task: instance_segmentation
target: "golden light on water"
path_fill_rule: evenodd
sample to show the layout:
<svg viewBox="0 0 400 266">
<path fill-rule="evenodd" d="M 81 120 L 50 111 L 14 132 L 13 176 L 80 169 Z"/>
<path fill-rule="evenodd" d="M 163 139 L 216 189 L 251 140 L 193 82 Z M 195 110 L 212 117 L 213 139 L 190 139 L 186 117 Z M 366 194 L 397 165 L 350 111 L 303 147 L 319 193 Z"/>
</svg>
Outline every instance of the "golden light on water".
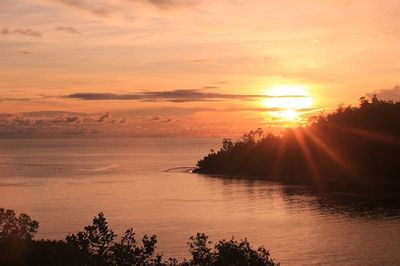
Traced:
<svg viewBox="0 0 400 266">
<path fill-rule="evenodd" d="M 312 107 L 313 103 L 313 99 L 310 95 L 305 87 L 301 86 L 296 86 L 292 85 L 290 86 L 278 86 L 268 89 L 266 93 L 266 99 L 263 100 L 263 105 L 267 108 L 271 109 L 270 114 L 275 117 L 289 122 L 298 122 L 300 119 L 301 112 L 307 109 Z"/>
</svg>

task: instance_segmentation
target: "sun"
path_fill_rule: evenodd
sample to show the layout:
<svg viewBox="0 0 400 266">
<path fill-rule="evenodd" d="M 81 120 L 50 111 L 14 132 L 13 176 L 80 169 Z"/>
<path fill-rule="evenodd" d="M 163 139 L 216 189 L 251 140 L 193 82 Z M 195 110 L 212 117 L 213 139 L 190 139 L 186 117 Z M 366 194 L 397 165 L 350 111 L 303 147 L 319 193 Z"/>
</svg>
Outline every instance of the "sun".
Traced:
<svg viewBox="0 0 400 266">
<path fill-rule="evenodd" d="M 299 122 L 302 111 L 311 108 L 313 104 L 313 99 L 310 95 L 305 87 L 292 85 L 290 86 L 278 86 L 268 89 L 266 93 L 266 97 L 263 101 L 263 105 L 270 110 L 270 114 L 275 117 L 285 121 L 294 122 Z"/>
</svg>

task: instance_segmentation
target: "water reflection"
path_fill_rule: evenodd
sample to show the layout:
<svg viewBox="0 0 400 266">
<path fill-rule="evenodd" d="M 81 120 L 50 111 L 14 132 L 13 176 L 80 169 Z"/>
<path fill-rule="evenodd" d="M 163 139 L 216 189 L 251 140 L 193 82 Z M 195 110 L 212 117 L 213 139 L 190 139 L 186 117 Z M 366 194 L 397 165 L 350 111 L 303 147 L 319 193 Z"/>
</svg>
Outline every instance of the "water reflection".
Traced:
<svg viewBox="0 0 400 266">
<path fill-rule="evenodd" d="M 223 187 L 223 192 L 226 197 L 237 197 L 238 193 L 237 188 L 242 187 L 241 192 L 245 192 L 248 200 L 258 201 L 262 200 L 271 202 L 279 200 L 283 200 L 286 208 L 290 213 L 297 213 L 307 211 L 311 211 L 318 212 L 322 216 L 330 214 L 335 215 L 343 215 L 352 218 L 379 219 L 383 218 L 400 219 L 400 195 L 397 194 L 397 188 L 388 188 L 374 189 L 374 193 L 363 194 L 337 191 L 335 192 L 326 192 L 322 193 L 318 189 L 305 185 L 293 185 L 283 184 L 275 181 L 233 178 L 203 175 L 206 181 L 212 186 L 217 183 Z"/>
<path fill-rule="evenodd" d="M 41 222 L 37 238 L 62 239 L 65 235 L 79 231 L 88 224 L 96 213 L 103 210 L 116 234 L 121 234 L 128 228 L 133 227 L 139 236 L 145 234 L 156 234 L 159 238 L 159 251 L 166 256 L 182 258 L 188 255 L 186 245 L 189 236 L 201 232 L 208 233 L 213 241 L 234 236 L 238 238 L 247 238 L 254 246 L 265 245 L 282 265 L 366 265 L 398 265 L 400 261 L 400 240 L 399 197 L 384 190 L 381 196 L 359 197 L 349 194 L 332 193 L 328 194 L 302 186 L 287 185 L 271 181 L 219 178 L 187 173 L 187 166 L 191 166 L 212 147 L 210 141 L 194 139 L 104 140 L 71 140 L 66 145 L 62 140 L 24 141 L 14 140 L 0 141 L 0 155 L 6 158 L 0 166 L 0 206 L 27 213 Z"/>
</svg>

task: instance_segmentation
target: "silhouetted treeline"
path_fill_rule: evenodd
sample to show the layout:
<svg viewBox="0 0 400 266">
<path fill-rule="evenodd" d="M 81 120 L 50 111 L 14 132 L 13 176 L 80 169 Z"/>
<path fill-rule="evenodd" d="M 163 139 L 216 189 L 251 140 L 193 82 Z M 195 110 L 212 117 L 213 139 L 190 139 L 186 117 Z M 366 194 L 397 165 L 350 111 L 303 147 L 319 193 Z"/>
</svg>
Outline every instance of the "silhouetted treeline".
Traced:
<svg viewBox="0 0 400 266">
<path fill-rule="evenodd" d="M 335 183 L 398 183 L 400 179 L 400 102 L 387 101 L 381 100 L 375 96 L 370 99 L 361 98 L 359 106 L 340 107 L 334 112 L 327 115 L 322 115 L 312 118 L 308 126 L 288 129 L 279 136 L 264 133 L 262 129 L 251 131 L 235 142 L 229 139 L 224 139 L 220 150 L 216 152 L 212 150 L 206 157 L 198 162 L 198 168 L 195 172 L 202 173 L 253 176 L 275 178 L 283 180 L 297 180 L 311 182 L 318 184 Z"/>
<path fill-rule="evenodd" d="M 171 258 L 164 260 L 162 255 L 156 253 L 157 236 L 145 236 L 141 239 L 141 245 L 137 242 L 133 229 L 128 229 L 120 240 L 109 227 L 103 213 L 99 213 L 93 220 L 92 224 L 85 227 L 83 231 L 66 237 L 66 240 L 55 241 L 47 240 L 33 240 L 39 226 L 37 221 L 33 220 L 26 214 L 16 215 L 14 211 L 0 208 L 0 265 L 127 265 L 150 266 L 239 266 L 269 266 L 278 265 L 270 258 L 270 254 L 265 248 L 261 247 L 256 250 L 252 248 L 247 240 L 236 241 L 232 237 L 230 241 L 222 240 L 218 242 L 211 249 L 211 243 L 206 235 L 201 233 L 191 237 L 188 244 L 190 259 L 179 262 L 176 258 Z"/>
</svg>

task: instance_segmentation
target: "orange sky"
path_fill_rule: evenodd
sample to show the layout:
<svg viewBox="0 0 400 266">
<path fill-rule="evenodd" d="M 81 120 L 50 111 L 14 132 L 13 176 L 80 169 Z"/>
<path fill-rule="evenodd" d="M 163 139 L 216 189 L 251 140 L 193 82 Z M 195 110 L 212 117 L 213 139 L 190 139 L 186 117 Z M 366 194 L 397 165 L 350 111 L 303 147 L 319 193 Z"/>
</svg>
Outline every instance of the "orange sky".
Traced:
<svg viewBox="0 0 400 266">
<path fill-rule="evenodd" d="M 313 101 L 312 107 L 297 111 L 302 118 L 323 110 L 330 110 L 341 103 L 355 104 L 360 96 L 379 90 L 387 98 L 399 99 L 398 79 L 400 71 L 400 16 L 400 0 L 290 0 L 284 1 L 246 0 L 30 0 L 1 0 L 0 26 L 0 136 L 98 135 L 148 136 L 153 135 L 236 135 L 257 127 L 283 127 L 289 123 L 273 115 L 274 110 L 265 106 L 263 97 L 272 88 L 303 86 Z"/>
</svg>

